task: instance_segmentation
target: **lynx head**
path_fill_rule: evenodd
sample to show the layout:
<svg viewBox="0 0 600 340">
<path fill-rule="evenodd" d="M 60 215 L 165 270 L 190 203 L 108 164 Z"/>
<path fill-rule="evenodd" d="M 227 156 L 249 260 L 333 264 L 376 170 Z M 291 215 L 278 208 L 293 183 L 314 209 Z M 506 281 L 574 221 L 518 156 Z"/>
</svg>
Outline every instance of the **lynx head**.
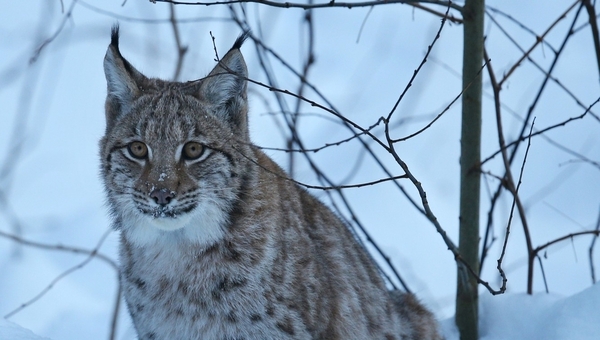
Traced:
<svg viewBox="0 0 600 340">
<path fill-rule="evenodd" d="M 239 49 L 247 35 L 242 35 L 206 78 L 182 83 L 148 78 L 133 67 L 120 53 L 118 27 L 114 27 L 109 47 L 104 60 L 104 68 L 107 81 L 106 116 L 106 132 L 101 141 L 101 154 L 102 174 L 109 203 L 115 222 L 115 227 L 122 230 L 135 245 L 149 244 L 164 239 L 185 239 L 207 245 L 222 237 L 224 225 L 243 188 L 251 162 L 247 120 L 246 65 Z"/>
</svg>

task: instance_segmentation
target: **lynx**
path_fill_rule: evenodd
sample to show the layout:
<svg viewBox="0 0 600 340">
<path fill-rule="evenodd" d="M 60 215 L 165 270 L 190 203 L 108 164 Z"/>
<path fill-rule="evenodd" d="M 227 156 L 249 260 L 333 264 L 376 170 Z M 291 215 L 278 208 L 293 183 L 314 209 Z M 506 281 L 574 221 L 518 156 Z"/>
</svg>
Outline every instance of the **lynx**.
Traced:
<svg viewBox="0 0 600 340">
<path fill-rule="evenodd" d="M 439 339 L 435 318 L 412 295 L 387 290 L 375 264 L 344 223 L 323 204 L 289 179 L 283 170 L 250 141 L 248 128 L 247 69 L 240 48 L 248 34 L 241 35 L 206 78 L 187 82 L 172 82 L 146 77 L 123 58 L 119 50 L 119 30 L 115 25 L 104 63 L 108 89 L 106 103 L 106 132 L 101 141 L 101 171 L 115 228 L 120 231 L 121 282 L 130 314 L 139 339 L 401 339 Z"/>
</svg>

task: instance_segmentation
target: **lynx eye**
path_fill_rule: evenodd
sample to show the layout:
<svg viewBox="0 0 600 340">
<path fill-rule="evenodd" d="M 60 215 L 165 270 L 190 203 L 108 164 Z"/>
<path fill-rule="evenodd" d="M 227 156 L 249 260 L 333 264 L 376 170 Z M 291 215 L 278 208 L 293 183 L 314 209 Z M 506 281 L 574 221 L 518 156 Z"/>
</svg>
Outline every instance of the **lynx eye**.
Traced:
<svg viewBox="0 0 600 340">
<path fill-rule="evenodd" d="M 183 158 L 187 160 L 195 160 L 201 157 L 204 152 L 204 147 L 200 143 L 194 142 L 188 142 L 183 146 L 182 153 Z"/>
<path fill-rule="evenodd" d="M 135 141 L 128 144 L 127 149 L 130 155 L 134 158 L 139 159 L 143 159 L 147 157 L 148 153 L 148 147 L 144 143 L 137 141 Z"/>
</svg>

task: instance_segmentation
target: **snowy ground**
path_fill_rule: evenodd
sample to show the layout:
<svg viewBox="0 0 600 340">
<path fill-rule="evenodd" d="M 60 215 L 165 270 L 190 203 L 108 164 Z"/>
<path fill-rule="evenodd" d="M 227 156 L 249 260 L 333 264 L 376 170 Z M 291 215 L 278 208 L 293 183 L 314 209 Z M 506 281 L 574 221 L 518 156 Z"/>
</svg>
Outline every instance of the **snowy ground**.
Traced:
<svg viewBox="0 0 600 340">
<path fill-rule="evenodd" d="M 596 285 L 578 294 L 566 298 L 553 295 L 539 294 L 532 296 L 521 294 L 509 294 L 498 297 L 483 296 L 481 304 L 480 336 L 481 340 L 530 340 L 534 339 L 555 340 L 588 340 L 597 339 L 600 334 L 600 314 L 597 309 L 600 304 L 600 285 Z M 43 340 L 48 338 L 37 336 L 32 332 L 6 320 L 0 320 L 0 339 L 7 340 Z M 459 337 L 452 319 L 448 319 L 441 322 L 442 329 L 446 340 L 457 340 Z"/>
<path fill-rule="evenodd" d="M 108 339 L 117 295 L 116 270 L 118 236 L 110 230 L 99 174 L 98 142 L 104 131 L 105 82 L 102 65 L 112 23 L 121 22 L 122 53 L 140 70 L 156 77 L 171 78 L 176 52 L 166 4 L 132 1 L 79 1 L 60 35 L 42 51 L 37 62 L 29 63 L 37 48 L 59 28 L 72 1 L 27 0 L 3 2 L 0 18 L 0 232 L 14 234 L 39 244 L 27 246 L 0 236 L 0 318 L 0 339 L 39 339 L 17 325 L 54 340 Z M 310 78 L 336 107 L 354 121 L 368 127 L 391 108 L 422 59 L 440 24 L 440 18 L 402 4 L 376 8 L 328 9 L 314 13 L 316 61 Z M 540 252 L 549 295 L 537 261 L 532 296 L 524 295 L 527 274 L 524 239 L 520 221 L 515 217 L 504 264 L 508 277 L 507 295 L 493 296 L 481 289 L 481 339 L 600 339 L 600 286 L 591 284 L 589 254 L 591 236 L 576 237 Z M 597 164 L 600 157 L 599 122 L 588 116 L 542 137 L 533 139 L 521 190 L 535 247 L 559 237 L 595 228 L 598 217 L 600 183 Z M 357 214 L 415 292 L 440 318 L 447 339 L 457 339 L 452 321 L 456 276 L 454 258 L 430 223 L 390 183 L 345 191 Z M 426 132 L 399 147 L 401 155 L 426 189 L 430 205 L 451 239 L 457 241 L 459 110 L 457 104 Z M 396 132 L 400 137 L 417 131 L 460 93 L 461 25 L 447 24 L 430 57 L 397 111 L 399 123 Z M 214 66 L 212 31 L 220 51 L 226 50 L 241 30 L 235 24 L 222 20 L 230 15 L 226 7 L 178 7 L 177 17 L 190 19 L 180 25 L 181 39 L 190 48 L 183 67 L 183 80 L 201 77 Z M 252 28 L 264 32 L 266 42 L 297 69 L 301 69 L 306 46 L 304 11 L 248 6 L 249 17 L 263 20 Z M 596 59 L 587 27 L 573 36 L 552 74 L 586 106 L 594 102 L 600 93 Z M 503 88 L 506 139 L 513 138 L 543 79 L 543 73 L 526 61 Z M 532 0 L 524 2 L 488 1 L 489 6 L 500 7 L 541 35 L 570 4 L 565 1 Z M 257 145 L 281 148 L 285 143 L 269 112 L 276 109 L 270 91 L 251 85 L 251 135 Z M 584 110 L 552 81 L 535 110 L 537 129 L 580 115 Z M 313 147 L 346 139 L 348 134 L 311 107 L 302 121 L 302 137 Z M 340 182 L 350 174 L 358 157 L 352 144 L 316 152 L 315 159 L 332 177 Z M 523 54 L 487 20 L 487 47 L 497 74 L 502 75 Z M 512 200 L 505 194 L 500 198 L 492 234 L 496 239 L 481 276 L 498 288 L 495 265 Z M 547 70 L 574 14 L 570 12 L 545 39 L 550 45 L 535 50 L 530 57 Z M 485 104 L 483 156 L 487 156 L 498 149 L 488 77 L 484 78 Z M 241 49 L 247 60 L 251 78 L 266 82 L 253 46 L 250 41 Z M 116 331 L 118 340 L 136 339 L 124 305 L 120 304 Z M 524 48 L 529 48 L 537 39 L 501 16 L 496 16 Z M 350 182 L 366 182 L 383 176 L 367 157 Z M 297 90 L 297 79 L 278 63 L 273 65 L 282 89 Z M 318 185 L 305 163 L 293 174 L 301 181 Z M 483 179 L 482 197 L 498 183 L 492 175 Z M 269 150 L 268 154 L 285 167 L 289 154 Z M 108 261 L 72 251 L 97 249 Z M 502 173 L 498 157 L 485 169 L 496 175 Z M 418 197 L 412 185 L 401 181 L 413 199 Z M 517 174 L 524 151 L 519 152 L 513 171 Z M 395 174 L 401 174 L 395 162 L 387 162 Z M 574 152 L 594 161 L 595 165 L 574 156 Z M 323 191 L 312 192 L 330 204 Z M 600 264 L 600 249 L 591 256 Z M 588 22 L 583 13 L 576 27 Z M 285 97 L 290 108 L 295 105 L 294 98 Z M 262 98 L 270 98 L 272 107 L 265 106 Z M 482 226 L 488 208 L 482 206 Z M 100 7 L 104 12 L 92 9 L 87 3 Z M 555 146 L 568 146 L 570 153 Z M 306 95 L 318 101 L 314 92 Z"/>
</svg>

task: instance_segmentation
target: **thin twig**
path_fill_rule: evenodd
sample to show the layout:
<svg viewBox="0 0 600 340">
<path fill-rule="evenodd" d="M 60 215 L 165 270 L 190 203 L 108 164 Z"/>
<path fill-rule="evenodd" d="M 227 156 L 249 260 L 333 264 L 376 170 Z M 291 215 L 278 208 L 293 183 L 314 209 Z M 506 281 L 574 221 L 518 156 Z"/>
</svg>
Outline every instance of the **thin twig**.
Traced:
<svg viewBox="0 0 600 340">
<path fill-rule="evenodd" d="M 446 13 L 437 11 L 423 5 L 419 3 L 414 2 L 410 2 L 406 5 L 412 6 L 419 9 L 429 13 L 437 16 L 441 18 L 445 18 L 450 21 L 454 23 L 461 24 L 464 22 L 461 18 L 454 17 L 453 15 Z"/>
<path fill-rule="evenodd" d="M 560 242 L 571 239 L 574 237 L 585 235 L 593 235 L 600 236 L 600 230 L 588 230 L 584 231 L 578 232 L 568 234 L 558 238 L 550 241 L 544 244 L 533 249 L 534 254 L 536 255 L 541 251 L 548 247 Z"/>
<path fill-rule="evenodd" d="M 122 290 L 121 281 L 120 277 L 117 280 L 117 290 L 113 310 L 111 321 L 110 329 L 109 340 L 116 340 L 117 336 L 117 332 L 118 318 L 119 314 L 122 295 Z M 117 271 L 118 275 L 120 276 L 120 271 Z"/>
<path fill-rule="evenodd" d="M 307 44 L 307 50 L 302 72 L 302 76 L 300 78 L 300 83 L 297 91 L 298 95 L 303 96 L 305 89 L 307 88 L 306 83 L 310 69 L 315 64 L 314 45 L 314 23 L 312 17 L 313 11 L 309 9 L 305 13 L 303 22 L 306 26 L 308 39 Z M 297 98 L 293 113 L 290 117 L 288 125 L 292 134 L 287 141 L 287 145 L 290 150 L 295 146 L 295 140 L 298 135 L 299 113 L 303 102 Z M 295 168 L 295 154 L 290 152 L 288 160 L 289 160 L 288 167 L 290 176 L 293 177 Z M 311 4 L 313 0 L 309 0 L 309 4 Z"/>
<path fill-rule="evenodd" d="M 588 251 L 589 255 L 590 269 L 591 274 L 592 284 L 595 284 L 597 282 L 596 278 L 593 254 L 596 242 L 600 233 L 600 214 L 599 214 L 594 231 L 596 231 L 596 234 L 594 238 L 593 238 Z"/>
<path fill-rule="evenodd" d="M 215 55 L 215 57 L 214 61 L 218 63 L 219 61 L 220 63 L 220 58 L 218 54 L 218 50 L 217 50 L 215 38 L 212 32 L 213 31 L 209 31 L 209 33 L 211 37 L 214 51 Z"/>
<path fill-rule="evenodd" d="M 513 210 L 516 204 L 523 227 L 527 249 L 527 253 L 529 256 L 528 267 L 530 275 L 528 282 L 528 293 L 531 294 L 531 287 L 533 267 L 532 244 L 529 228 L 524 208 L 518 194 L 518 188 L 520 185 L 521 177 L 519 178 L 519 184 L 515 185 L 510 165 L 509 158 L 507 154 L 502 121 L 500 94 L 502 84 L 497 82 L 492 66 L 490 61 L 487 65 L 488 72 L 494 95 L 494 101 L 498 141 L 500 147 L 504 168 L 505 175 L 501 183 L 510 191 L 513 196 L 513 203 L 511 209 L 510 217 L 507 224 L 506 230 L 506 234 L 502 250 L 502 255 L 498 262 L 498 268 L 501 268 L 501 260 L 504 256 L 510 231 L 510 226 L 512 219 Z M 534 124 L 532 123 L 529 135 L 527 150 L 528 152 L 530 144 L 532 129 Z M 484 47 L 484 59 L 489 60 L 486 49 Z M 521 169 L 521 176 L 527 155 L 527 151 Z"/>
<path fill-rule="evenodd" d="M 581 0 L 587 11 L 594 44 L 598 69 L 600 75 L 600 36 L 598 28 L 596 15 L 594 7 L 590 0 Z"/>
<path fill-rule="evenodd" d="M 545 290 L 548 295 L 549 291 L 549 290 L 547 281 L 544 268 L 543 263 L 540 257 L 538 256 L 535 257 L 537 258 L 540 266 L 541 274 L 542 272 L 542 277 L 544 284 Z"/>
<path fill-rule="evenodd" d="M 0 231 L 0 236 L 5 237 L 26 245 L 44 249 L 67 251 L 79 254 L 83 253 L 89 255 L 86 259 L 77 265 L 70 268 L 59 275 L 48 284 L 42 291 L 32 298 L 4 316 L 4 318 L 9 318 L 26 308 L 37 301 L 53 288 L 56 283 L 77 270 L 81 269 L 96 257 L 101 259 L 108 263 L 119 272 L 116 263 L 107 257 L 98 253 L 98 250 L 112 230 L 108 229 L 100 239 L 94 250 L 89 250 L 73 247 L 67 247 L 59 245 L 49 245 L 31 241 L 27 241 L 17 236 Z"/>
<path fill-rule="evenodd" d="M 502 86 L 508 79 L 513 73 L 521 64 L 524 60 L 529 58 L 529 56 L 533 51 L 540 43 L 544 41 L 545 37 L 550 33 L 553 28 L 557 26 L 560 21 L 566 18 L 567 14 L 572 10 L 579 1 L 577 0 L 558 17 L 546 30 L 541 36 L 537 36 L 534 44 L 530 48 L 530 49 L 525 52 L 517 62 L 513 64 L 513 65 L 500 81 L 499 80 L 498 85 L 501 89 Z"/>
<path fill-rule="evenodd" d="M 448 105 L 427 124 L 419 130 L 405 137 L 400 138 L 396 139 L 392 139 L 392 142 L 395 143 L 405 141 L 414 137 L 420 134 L 428 129 L 451 108 L 454 104 L 464 93 L 471 85 L 473 81 L 471 81 Z M 478 74 L 479 75 L 481 71 L 487 64 L 487 59 Z"/>
<path fill-rule="evenodd" d="M 314 148 L 300 149 L 278 148 L 274 147 L 270 147 L 256 146 L 262 150 L 276 151 L 280 151 L 288 153 L 316 153 L 327 148 L 338 146 L 343 144 L 354 140 L 365 134 L 360 132 L 345 139 L 340 140 L 336 142 L 323 144 L 321 147 Z M 368 131 L 372 130 L 383 122 L 383 117 L 381 117 L 376 123 L 366 129 Z"/>
<path fill-rule="evenodd" d="M 600 97 L 599 97 L 591 104 L 590 104 L 582 114 L 577 116 L 571 117 L 563 121 L 553 125 L 547 127 L 541 130 L 533 132 L 530 136 L 532 137 L 543 134 L 547 132 L 566 125 L 574 121 L 579 120 L 583 118 L 590 113 L 593 107 L 600 102 Z M 505 149 L 509 148 L 516 145 L 521 142 L 528 139 L 530 135 L 521 136 L 521 137 L 510 143 L 506 144 Z M 502 149 L 499 149 L 486 158 L 481 162 L 482 165 L 493 159 L 497 155 L 502 153 Z"/>
<path fill-rule="evenodd" d="M 35 63 L 38 59 L 43 49 L 56 39 L 63 29 L 66 23 L 71 17 L 76 4 L 78 3 L 78 0 L 73 0 L 73 1 L 56 31 L 39 46 L 34 52 L 32 56 L 29 61 L 30 64 Z"/>
<path fill-rule="evenodd" d="M 569 40 L 572 35 L 572 30 L 577 20 L 583 6 L 582 4 L 577 11 L 569 29 L 549 68 L 543 81 L 533 101 L 528 110 L 525 118 L 522 125 L 521 130 L 518 135 L 523 136 L 526 130 L 530 120 L 537 105 L 548 83 L 551 74 L 558 62 L 558 60 L 565 48 Z M 510 157 L 510 163 L 511 165 L 517 153 L 518 149 L 520 145 L 520 139 L 518 139 L 513 148 Z"/>
<path fill-rule="evenodd" d="M 385 121 L 387 126 L 390 126 L 386 123 L 390 121 L 398 106 L 408 91 L 419 72 L 424 65 L 427 61 L 427 59 L 436 43 L 439 39 L 441 37 L 441 33 L 444 27 L 449 13 L 450 7 L 448 7 L 446 11 L 445 16 L 442 18 L 440 26 L 430 45 L 428 45 L 425 55 L 418 66 L 413 72 L 412 76 L 406 85 L 404 89 L 398 98 L 390 111 L 387 116 Z"/>
<path fill-rule="evenodd" d="M 169 7 L 170 9 L 170 20 L 173 31 L 175 41 L 177 50 L 177 59 L 176 66 L 173 77 L 173 80 L 176 81 L 178 80 L 180 75 L 184 60 L 188 47 L 182 45 L 178 25 L 178 21 L 175 14 L 175 6 L 171 3 Z"/>
<path fill-rule="evenodd" d="M 546 70 L 538 63 L 530 57 L 527 57 L 528 61 L 546 77 L 549 79 L 557 86 L 561 89 L 579 105 L 580 107 L 585 108 L 585 106 L 579 98 L 568 88 L 558 79 Z M 491 20 L 495 23 L 504 35 L 524 54 L 526 53 L 525 51 L 507 31 L 495 20 L 493 16 L 489 16 Z M 544 46 L 548 47 L 556 54 L 560 53 L 544 40 Z M 600 117 L 598 117 L 595 113 L 590 111 L 590 113 L 596 120 L 600 121 Z M 537 37 L 533 31 L 530 32 Z M 530 31 L 529 28 L 525 30 Z"/>
<path fill-rule="evenodd" d="M 79 0 L 78 3 L 80 6 L 86 8 L 91 11 L 112 18 L 122 21 L 142 23 L 149 24 L 171 24 L 171 19 L 169 18 L 160 19 L 142 18 L 135 17 L 124 15 L 103 9 L 88 3 L 82 0 Z M 207 22 L 224 22 L 231 21 L 231 18 L 222 17 L 206 16 L 208 17 L 186 18 L 176 20 L 180 24 L 188 23 Z"/>
<path fill-rule="evenodd" d="M 307 10 L 309 9 L 341 7 L 348 9 L 362 7 L 368 7 L 391 4 L 408 4 L 417 2 L 424 3 L 428 3 L 452 8 L 460 12 L 462 11 L 462 6 L 455 4 L 451 1 L 433 0 L 389 0 L 383 1 L 379 0 L 356 2 L 341 2 L 331 1 L 323 3 L 309 4 L 304 3 L 282 2 L 267 0 L 232 0 L 218 1 L 196 2 L 189 2 L 170 0 L 151 0 L 152 3 L 161 2 L 170 3 L 178 5 L 199 5 L 204 6 L 223 5 L 227 5 L 243 3 L 256 3 L 269 6 L 283 8 L 295 8 Z"/>
</svg>

